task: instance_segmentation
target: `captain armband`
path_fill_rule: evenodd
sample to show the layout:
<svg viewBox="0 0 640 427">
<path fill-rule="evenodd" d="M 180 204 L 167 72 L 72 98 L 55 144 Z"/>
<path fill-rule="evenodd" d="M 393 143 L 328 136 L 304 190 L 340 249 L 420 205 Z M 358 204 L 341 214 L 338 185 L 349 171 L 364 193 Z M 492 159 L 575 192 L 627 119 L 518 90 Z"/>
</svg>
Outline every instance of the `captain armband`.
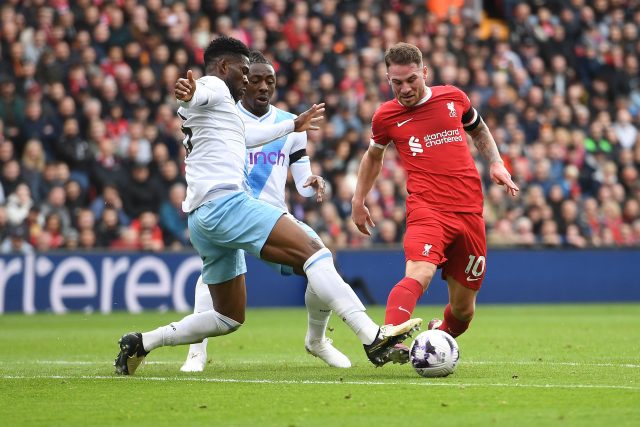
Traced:
<svg viewBox="0 0 640 427">
<path fill-rule="evenodd" d="M 475 108 L 471 107 L 467 112 L 463 114 L 462 119 L 463 128 L 467 132 L 473 131 L 481 122 L 482 120 L 481 116 L 478 114 Z"/>
</svg>

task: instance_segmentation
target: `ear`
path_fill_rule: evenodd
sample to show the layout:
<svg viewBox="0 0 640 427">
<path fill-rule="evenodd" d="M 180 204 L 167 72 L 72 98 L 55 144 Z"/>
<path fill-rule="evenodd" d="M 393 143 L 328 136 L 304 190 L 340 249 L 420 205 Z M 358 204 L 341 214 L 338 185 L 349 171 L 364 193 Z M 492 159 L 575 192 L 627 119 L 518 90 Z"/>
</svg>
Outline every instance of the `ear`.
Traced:
<svg viewBox="0 0 640 427">
<path fill-rule="evenodd" d="M 386 73 L 386 77 L 389 85 L 391 85 L 391 81 L 388 73 Z"/>
<path fill-rule="evenodd" d="M 223 57 L 218 60 L 217 66 L 219 71 L 222 75 L 226 75 L 228 71 L 228 62 L 227 58 Z"/>
<path fill-rule="evenodd" d="M 428 71 L 426 66 L 423 66 L 423 78 L 426 82 L 427 79 Z"/>
</svg>

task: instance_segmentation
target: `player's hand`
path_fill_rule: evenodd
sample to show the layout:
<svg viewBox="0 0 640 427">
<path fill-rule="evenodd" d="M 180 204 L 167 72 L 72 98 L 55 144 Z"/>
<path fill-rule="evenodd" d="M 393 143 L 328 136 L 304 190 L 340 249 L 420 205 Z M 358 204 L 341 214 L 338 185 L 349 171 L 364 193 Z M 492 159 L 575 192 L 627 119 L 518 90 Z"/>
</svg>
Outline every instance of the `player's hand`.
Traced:
<svg viewBox="0 0 640 427">
<path fill-rule="evenodd" d="M 192 70 L 188 70 L 187 74 L 187 78 L 179 78 L 175 85 L 174 93 L 176 98 L 181 101 L 188 102 L 192 99 L 196 89 L 196 82 L 193 76 Z"/>
<path fill-rule="evenodd" d="M 376 227 L 370 215 L 368 208 L 362 203 L 354 203 L 352 200 L 352 219 L 360 232 L 371 237 L 371 233 L 367 225 L 371 227 Z"/>
<path fill-rule="evenodd" d="M 323 197 L 325 193 L 326 185 L 325 181 L 321 176 L 311 175 L 302 186 L 305 188 L 310 186 L 316 190 L 316 200 L 319 204 L 323 201 Z"/>
<path fill-rule="evenodd" d="M 294 119 L 294 132 L 301 132 L 309 130 L 320 130 L 318 125 L 324 118 L 323 114 L 325 110 L 325 106 L 324 102 L 319 104 L 314 104 L 311 108 L 304 112 Z"/>
<path fill-rule="evenodd" d="M 494 183 L 505 186 L 505 190 L 513 196 L 515 197 L 519 190 L 518 186 L 512 181 L 511 176 L 507 170 L 502 162 L 493 162 L 490 166 L 490 177 Z"/>
</svg>

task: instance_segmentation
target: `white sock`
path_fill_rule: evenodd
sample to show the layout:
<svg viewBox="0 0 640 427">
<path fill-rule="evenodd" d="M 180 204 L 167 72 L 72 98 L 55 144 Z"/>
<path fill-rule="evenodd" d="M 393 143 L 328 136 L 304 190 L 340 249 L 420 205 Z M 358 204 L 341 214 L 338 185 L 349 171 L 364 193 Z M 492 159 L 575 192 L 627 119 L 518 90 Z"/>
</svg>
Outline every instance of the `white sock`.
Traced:
<svg viewBox="0 0 640 427">
<path fill-rule="evenodd" d="M 311 290 L 349 326 L 356 334 L 363 344 L 371 344 L 377 337 L 379 327 L 365 312 L 365 308 L 349 285 L 345 283 L 335 269 L 331 252 L 327 249 L 323 248 L 310 257 L 304 264 L 304 268 Z"/>
<path fill-rule="evenodd" d="M 170 324 L 142 334 L 144 350 L 149 351 L 162 346 L 171 346 L 201 342 L 204 338 L 225 335 L 238 329 L 241 324 L 213 310 L 209 310 L 204 312 L 192 314 L 175 323 Z"/>
<path fill-rule="evenodd" d="M 306 338 L 309 341 L 321 341 L 325 339 L 326 328 L 331 314 L 331 309 L 321 301 L 319 297 L 312 291 L 310 286 L 307 286 L 305 294 L 305 303 L 308 314 L 308 326 Z"/>
<path fill-rule="evenodd" d="M 200 275 L 196 284 L 195 289 L 194 309 L 194 313 L 198 313 L 214 309 L 213 308 L 213 301 L 207 285 L 203 283 L 202 275 Z M 208 338 L 205 338 L 202 342 L 191 344 L 189 348 L 189 354 L 202 353 L 203 355 L 206 351 L 206 347 L 208 342 Z"/>
</svg>

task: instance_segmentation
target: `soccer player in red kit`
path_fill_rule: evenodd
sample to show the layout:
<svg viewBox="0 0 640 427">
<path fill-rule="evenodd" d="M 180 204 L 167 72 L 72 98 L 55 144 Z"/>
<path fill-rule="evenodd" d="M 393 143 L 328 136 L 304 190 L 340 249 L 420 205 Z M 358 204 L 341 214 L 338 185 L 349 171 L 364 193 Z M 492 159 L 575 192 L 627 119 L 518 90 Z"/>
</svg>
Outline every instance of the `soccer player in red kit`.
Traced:
<svg viewBox="0 0 640 427">
<path fill-rule="evenodd" d="M 370 235 L 369 226 L 375 226 L 364 202 L 381 170 L 385 148 L 393 141 L 407 174 L 406 227 L 404 246 L 406 261 L 405 277 L 392 288 L 387 301 L 385 323 L 399 324 L 409 319 L 419 299 L 428 287 L 438 267 L 442 267 L 442 276 L 448 283 L 449 299 L 442 321 L 435 319 L 429 324 L 429 329 L 440 328 L 456 338 L 467 329 L 474 314 L 476 298 L 484 277 L 486 262 L 486 244 L 481 181 L 468 147 L 465 132 L 472 136 L 474 145 L 489 163 L 491 180 L 503 186 L 514 197 L 519 190 L 512 180 L 501 159 L 495 142 L 487 126 L 472 105 L 466 94 L 454 86 L 426 86 L 427 67 L 423 65 L 421 52 L 417 47 L 406 43 L 398 43 L 386 52 L 387 77 L 396 98 L 382 104 L 372 118 L 372 139 L 359 167 L 356 189 L 352 202 L 352 219 L 363 234 Z M 401 363 L 408 361 L 408 350 L 405 346 L 393 361 Z"/>
</svg>

